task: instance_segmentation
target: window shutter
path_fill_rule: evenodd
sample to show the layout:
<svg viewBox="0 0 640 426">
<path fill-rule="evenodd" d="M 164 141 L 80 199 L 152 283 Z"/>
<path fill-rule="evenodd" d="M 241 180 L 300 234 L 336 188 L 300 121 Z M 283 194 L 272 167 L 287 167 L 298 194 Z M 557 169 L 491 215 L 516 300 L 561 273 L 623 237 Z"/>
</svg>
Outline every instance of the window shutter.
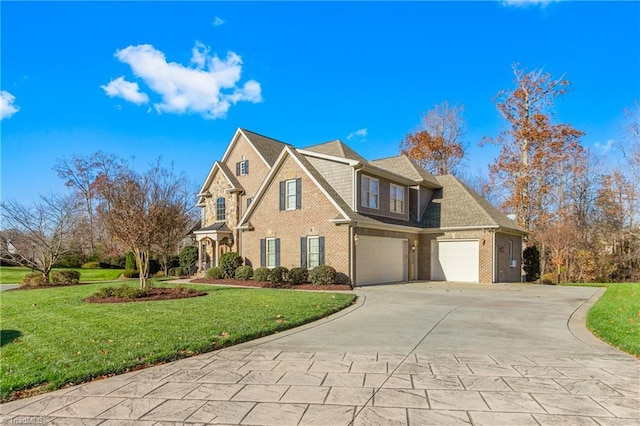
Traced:
<svg viewBox="0 0 640 426">
<path fill-rule="evenodd" d="M 276 262 L 276 267 L 279 267 L 280 265 L 280 240 L 281 239 L 277 238 L 275 240 L 275 246 L 276 254 L 275 252 Z"/>
<path fill-rule="evenodd" d="M 301 209 L 301 178 L 297 178 L 296 181 L 296 209 Z"/>
<path fill-rule="evenodd" d="M 286 182 L 281 180 L 280 185 L 280 195 L 279 199 L 280 201 L 279 210 L 282 211 L 286 209 L 285 199 L 286 195 Z"/>
<path fill-rule="evenodd" d="M 249 172 L 249 161 L 247 160 L 245 160 L 245 172 L 248 176 Z"/>
<path fill-rule="evenodd" d="M 266 267 L 266 240 L 264 239 L 260 239 L 260 266 L 262 267 Z"/>
<path fill-rule="evenodd" d="M 319 237 L 319 264 L 322 265 L 325 263 L 325 237 Z"/>
<path fill-rule="evenodd" d="M 300 264 L 302 268 L 307 268 L 307 238 L 305 237 L 301 237 L 300 240 Z"/>
<path fill-rule="evenodd" d="M 239 176 L 240 174 L 240 162 L 237 162 L 236 165 L 236 176 Z"/>
</svg>

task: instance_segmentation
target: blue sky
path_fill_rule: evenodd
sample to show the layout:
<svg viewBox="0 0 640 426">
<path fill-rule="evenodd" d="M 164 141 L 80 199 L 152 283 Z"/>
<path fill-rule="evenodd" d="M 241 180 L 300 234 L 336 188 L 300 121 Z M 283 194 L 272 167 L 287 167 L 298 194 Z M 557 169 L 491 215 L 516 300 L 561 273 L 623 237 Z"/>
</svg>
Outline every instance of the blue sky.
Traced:
<svg viewBox="0 0 640 426">
<path fill-rule="evenodd" d="M 572 81 L 572 91 L 556 104 L 557 119 L 586 132 L 582 143 L 616 159 L 610 143 L 619 139 L 623 110 L 640 97 L 640 2 L 552 2 L 517 4 L 502 2 L 303 2 L 188 2 L 96 2 L 1 2 L 1 88 L 2 92 L 1 155 L 2 198 L 30 202 L 39 194 L 64 191 L 63 183 L 52 170 L 57 158 L 88 155 L 99 150 L 131 159 L 140 170 L 160 156 L 200 186 L 214 161 L 220 159 L 236 128 L 241 127 L 302 147 L 340 138 L 370 160 L 398 154 L 399 141 L 418 126 L 422 115 L 434 105 L 444 101 L 464 103 L 468 130 L 464 140 L 469 145 L 467 166 L 472 173 L 484 170 L 497 154 L 495 147 L 477 147 L 482 136 L 496 136 L 504 126 L 492 100 L 499 90 L 513 87 L 512 63 L 518 62 L 528 69 L 539 68 Z"/>
</svg>

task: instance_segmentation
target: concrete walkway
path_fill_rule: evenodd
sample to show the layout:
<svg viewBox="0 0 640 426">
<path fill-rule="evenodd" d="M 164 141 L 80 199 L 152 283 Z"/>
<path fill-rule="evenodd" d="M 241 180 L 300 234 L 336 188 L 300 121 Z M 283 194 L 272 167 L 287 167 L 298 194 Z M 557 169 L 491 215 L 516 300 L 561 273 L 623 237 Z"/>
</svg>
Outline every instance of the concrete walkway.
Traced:
<svg viewBox="0 0 640 426">
<path fill-rule="evenodd" d="M 600 342 L 584 328 L 584 314 L 603 290 L 592 288 L 514 285 L 480 285 L 416 283 L 360 288 L 358 304 L 327 319 L 297 329 L 211 353 L 99 381 L 1 405 L 3 423 L 33 423 L 98 425 L 155 424 L 338 425 L 640 425 L 640 361 Z"/>
</svg>

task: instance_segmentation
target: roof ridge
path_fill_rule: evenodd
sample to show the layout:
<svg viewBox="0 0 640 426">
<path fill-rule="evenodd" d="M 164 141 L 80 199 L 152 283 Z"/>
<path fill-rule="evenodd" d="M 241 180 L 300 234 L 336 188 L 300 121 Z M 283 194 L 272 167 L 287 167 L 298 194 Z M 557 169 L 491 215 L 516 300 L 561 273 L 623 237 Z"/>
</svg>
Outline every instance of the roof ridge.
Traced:
<svg viewBox="0 0 640 426">
<path fill-rule="evenodd" d="M 245 128 L 240 128 L 241 131 L 245 133 L 249 133 L 272 141 L 275 142 L 291 146 L 290 144 L 273 138 L 256 132 L 250 130 Z"/>
</svg>

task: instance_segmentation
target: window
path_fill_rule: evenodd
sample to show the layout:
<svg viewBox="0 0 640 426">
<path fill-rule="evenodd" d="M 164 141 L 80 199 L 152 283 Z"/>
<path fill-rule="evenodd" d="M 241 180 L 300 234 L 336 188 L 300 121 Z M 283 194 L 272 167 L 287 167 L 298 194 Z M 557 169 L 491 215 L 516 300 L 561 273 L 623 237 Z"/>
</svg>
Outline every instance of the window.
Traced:
<svg viewBox="0 0 640 426">
<path fill-rule="evenodd" d="M 280 211 L 289 210 L 294 210 L 301 209 L 301 179 L 299 178 L 297 179 L 289 180 L 280 182 Z"/>
<path fill-rule="evenodd" d="M 268 238 L 266 239 L 260 239 L 260 247 L 261 267 L 274 268 L 280 266 L 280 238 Z"/>
<path fill-rule="evenodd" d="M 317 266 L 324 264 L 324 237 L 311 236 L 309 237 L 301 237 L 301 267 L 311 269 Z"/>
<path fill-rule="evenodd" d="M 219 221 L 225 220 L 225 201 L 224 197 L 218 197 L 216 201 L 216 220 Z"/>
<path fill-rule="evenodd" d="M 361 186 L 362 200 L 361 199 L 362 206 L 371 208 L 378 209 L 379 189 L 379 180 L 365 176 L 362 176 Z"/>
<path fill-rule="evenodd" d="M 247 207 L 248 209 L 251 204 L 253 200 L 253 197 L 248 197 L 247 200 Z"/>
<path fill-rule="evenodd" d="M 404 187 L 391 184 L 390 187 L 390 211 L 394 213 L 404 214 Z"/>
<path fill-rule="evenodd" d="M 248 161 L 249 160 L 242 160 L 244 161 L 237 162 L 236 165 L 236 176 L 247 175 L 249 170 Z"/>
</svg>

